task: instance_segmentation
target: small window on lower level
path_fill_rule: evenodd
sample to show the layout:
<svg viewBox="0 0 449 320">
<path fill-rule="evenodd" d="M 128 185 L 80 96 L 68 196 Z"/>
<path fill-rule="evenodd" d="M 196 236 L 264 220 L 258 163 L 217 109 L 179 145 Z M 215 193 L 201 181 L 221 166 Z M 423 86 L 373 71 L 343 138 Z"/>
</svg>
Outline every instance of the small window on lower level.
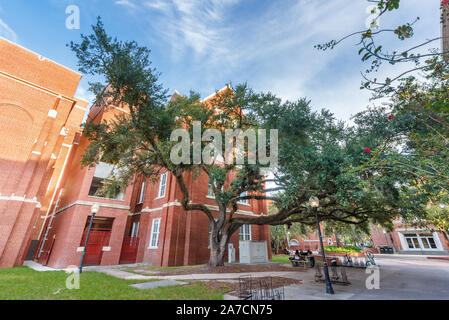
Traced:
<svg viewBox="0 0 449 320">
<path fill-rule="evenodd" d="M 239 230 L 239 240 L 243 241 L 248 240 L 252 240 L 251 233 L 251 225 L 242 225 Z"/>
<path fill-rule="evenodd" d="M 161 218 L 156 218 L 158 219 L 153 219 L 151 232 L 150 237 L 150 243 L 149 248 L 158 248 L 158 243 L 160 231 L 160 228 Z"/>
</svg>

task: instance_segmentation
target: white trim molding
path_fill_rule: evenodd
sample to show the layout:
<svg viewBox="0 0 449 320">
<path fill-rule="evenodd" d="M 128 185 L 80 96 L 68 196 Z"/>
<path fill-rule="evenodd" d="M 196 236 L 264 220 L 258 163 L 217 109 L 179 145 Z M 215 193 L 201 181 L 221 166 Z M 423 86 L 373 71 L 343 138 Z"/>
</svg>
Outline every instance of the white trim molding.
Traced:
<svg viewBox="0 0 449 320">
<path fill-rule="evenodd" d="M 161 211 L 163 208 L 173 206 L 182 206 L 182 204 L 176 200 L 174 202 L 170 202 L 162 205 L 161 207 L 153 208 L 149 208 L 147 207 L 141 210 L 141 212 L 152 213 L 152 212 Z M 258 217 L 261 215 L 259 215 L 249 211 L 240 210 L 238 210 L 234 213 L 236 214 L 251 216 Z M 209 210 L 215 211 L 219 211 L 219 207 L 217 206 L 212 205 L 204 204 Z M 227 209 L 227 213 L 228 212 L 232 211 L 229 209 Z"/>
<path fill-rule="evenodd" d="M 56 211 L 55 214 L 59 214 L 60 212 L 64 211 L 69 208 L 75 205 L 81 205 L 92 206 L 96 203 L 98 203 L 100 207 L 112 208 L 119 209 L 130 210 L 130 206 L 116 204 L 102 203 L 88 201 L 78 200 Z"/>
<path fill-rule="evenodd" d="M 28 203 L 34 203 L 37 205 L 35 206 L 41 208 L 41 204 L 38 200 L 37 202 L 37 198 L 35 197 L 32 199 L 27 199 L 25 194 L 23 197 L 17 196 L 15 196 L 15 194 L 10 195 L 12 196 L 4 196 L 0 194 L 0 200 L 9 201 L 16 201 Z"/>
<path fill-rule="evenodd" d="M 162 207 L 154 208 L 149 208 L 147 207 L 141 210 L 141 212 L 146 212 L 150 213 L 153 212 L 160 211 L 164 208 L 174 206 L 182 206 L 182 204 L 176 200 L 175 201 L 163 204 Z"/>
</svg>

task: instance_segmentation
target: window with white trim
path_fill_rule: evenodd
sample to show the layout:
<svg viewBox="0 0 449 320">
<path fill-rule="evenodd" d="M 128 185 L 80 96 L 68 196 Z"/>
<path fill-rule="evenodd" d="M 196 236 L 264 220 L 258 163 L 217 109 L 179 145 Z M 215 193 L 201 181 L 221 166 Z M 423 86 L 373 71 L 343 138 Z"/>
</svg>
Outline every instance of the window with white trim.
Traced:
<svg viewBox="0 0 449 320">
<path fill-rule="evenodd" d="M 213 190 L 213 185 L 210 183 L 208 183 L 208 192 L 207 197 L 215 198 L 215 194 Z M 222 184 L 221 191 L 225 190 L 224 189 L 224 186 Z M 215 186 L 218 184 L 214 183 Z"/>
<path fill-rule="evenodd" d="M 137 238 L 138 236 L 139 227 L 140 223 L 138 221 L 134 221 L 132 225 L 131 235 L 129 235 L 133 238 Z"/>
<path fill-rule="evenodd" d="M 166 172 L 161 175 L 161 178 L 159 186 L 158 198 L 162 198 L 165 197 L 167 181 L 167 176 L 168 176 L 167 172 Z"/>
<path fill-rule="evenodd" d="M 291 239 L 290 242 L 290 246 L 299 246 L 299 241 L 295 239 Z"/>
<path fill-rule="evenodd" d="M 146 182 L 143 182 L 141 188 L 140 193 L 139 200 L 138 204 L 142 204 L 144 200 L 144 196 L 146 187 Z"/>
<path fill-rule="evenodd" d="M 149 248 L 158 248 L 158 243 L 159 239 L 160 229 L 161 218 L 155 218 L 157 219 L 153 219 L 151 232 Z"/>
<path fill-rule="evenodd" d="M 252 240 L 251 233 L 251 225 L 250 225 L 244 224 L 246 225 L 242 225 L 239 229 L 239 240 L 243 241 L 248 240 Z"/>
<path fill-rule="evenodd" d="M 242 199 L 237 202 L 243 204 L 248 204 L 248 199 Z M 240 197 L 244 197 L 248 195 L 247 191 L 246 191 L 242 193 L 241 192 Z"/>
<path fill-rule="evenodd" d="M 208 192 L 207 197 L 211 197 L 215 198 L 215 195 L 213 191 L 212 185 L 210 182 L 208 185 Z"/>
<path fill-rule="evenodd" d="M 408 249 L 417 249 L 422 250 L 427 249 L 431 250 L 434 249 L 434 250 L 438 248 L 432 234 L 421 234 L 417 233 L 419 234 L 404 234 L 404 237 L 407 243 L 408 247 Z"/>
</svg>

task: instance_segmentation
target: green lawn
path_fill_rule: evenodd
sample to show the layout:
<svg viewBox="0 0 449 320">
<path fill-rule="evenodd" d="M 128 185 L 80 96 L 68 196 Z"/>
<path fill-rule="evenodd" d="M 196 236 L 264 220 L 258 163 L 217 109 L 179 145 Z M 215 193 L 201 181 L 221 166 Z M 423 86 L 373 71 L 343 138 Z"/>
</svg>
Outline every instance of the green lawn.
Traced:
<svg viewBox="0 0 449 320">
<path fill-rule="evenodd" d="M 289 255 L 273 255 L 271 261 L 274 262 L 289 264 L 290 264 Z"/>
<path fill-rule="evenodd" d="M 70 290 L 66 288 L 66 280 L 69 275 L 63 271 L 47 272 L 38 272 L 26 267 L 15 267 L 17 268 L 0 269 L 0 300 L 104 300 L 195 300 L 199 299 L 204 300 L 217 300 L 222 299 L 225 288 L 222 291 L 209 288 L 206 283 L 197 282 L 193 282 L 187 285 L 181 286 L 162 287 L 142 290 L 130 287 L 129 285 L 135 283 L 148 282 L 148 280 L 126 280 L 120 279 L 104 274 L 90 271 L 82 273 L 80 277 L 80 290 Z"/>
</svg>

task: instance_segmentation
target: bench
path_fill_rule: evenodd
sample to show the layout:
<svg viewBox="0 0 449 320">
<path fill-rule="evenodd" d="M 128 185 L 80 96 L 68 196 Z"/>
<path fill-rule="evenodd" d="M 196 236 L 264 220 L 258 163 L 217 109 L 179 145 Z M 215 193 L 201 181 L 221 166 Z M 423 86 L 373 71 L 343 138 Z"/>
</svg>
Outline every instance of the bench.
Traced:
<svg viewBox="0 0 449 320">
<path fill-rule="evenodd" d="M 346 285 L 350 285 L 350 282 L 348 280 L 345 267 L 336 265 L 331 265 L 330 268 L 330 273 L 329 275 L 331 283 L 336 284 Z M 324 262 L 322 261 L 317 261 L 316 266 L 315 280 L 316 282 L 325 281 L 325 277 L 323 268 Z"/>
<path fill-rule="evenodd" d="M 310 267 L 308 268 L 312 267 L 312 262 L 310 258 L 306 256 L 305 255 L 304 259 L 291 259 L 290 261 L 293 267 L 298 267 L 302 266 L 303 268 Z"/>
</svg>

